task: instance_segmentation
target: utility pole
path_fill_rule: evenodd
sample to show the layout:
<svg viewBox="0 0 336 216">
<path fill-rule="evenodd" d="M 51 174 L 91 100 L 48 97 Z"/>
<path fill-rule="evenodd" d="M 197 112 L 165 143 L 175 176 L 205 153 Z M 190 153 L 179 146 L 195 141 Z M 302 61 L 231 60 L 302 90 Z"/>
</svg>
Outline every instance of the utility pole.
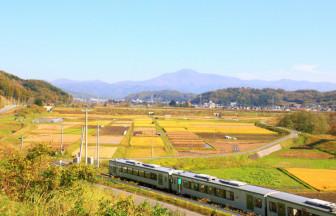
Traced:
<svg viewBox="0 0 336 216">
<path fill-rule="evenodd" d="M 96 148 L 96 154 L 97 166 L 99 169 L 99 156 L 100 158 L 99 152 L 100 148 L 99 150 L 99 140 L 100 142 L 99 138 L 100 134 L 99 135 L 100 131 L 100 126 L 101 125 L 97 124 L 97 141 L 96 145 L 97 143 Z"/>
<path fill-rule="evenodd" d="M 61 154 L 63 154 L 64 148 L 64 135 L 63 137 L 64 129 L 63 124 L 61 124 L 61 143 L 60 148 Z"/>
<path fill-rule="evenodd" d="M 81 128 L 81 132 L 80 147 L 79 158 L 79 162 L 81 162 L 82 157 L 82 153 L 83 149 L 82 151 L 84 139 L 84 126 L 82 126 Z"/>
<path fill-rule="evenodd" d="M 88 108 L 84 108 L 86 109 L 82 111 L 85 112 L 85 164 L 87 164 L 88 160 L 87 162 L 88 158 L 88 112 L 89 112 Z"/>
</svg>

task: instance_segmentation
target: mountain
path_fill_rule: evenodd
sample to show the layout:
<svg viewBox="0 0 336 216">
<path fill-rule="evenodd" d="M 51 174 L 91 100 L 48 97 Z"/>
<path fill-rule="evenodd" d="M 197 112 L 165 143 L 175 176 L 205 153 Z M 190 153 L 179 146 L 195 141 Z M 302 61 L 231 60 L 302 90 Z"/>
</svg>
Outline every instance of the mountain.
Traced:
<svg viewBox="0 0 336 216">
<path fill-rule="evenodd" d="M 306 105 L 320 105 L 332 107 L 336 107 L 336 91 L 321 92 L 314 90 L 307 90 L 287 91 L 280 89 L 265 89 L 243 88 L 228 88 L 204 93 L 196 97 L 191 102 L 198 105 L 202 99 L 202 103 L 212 101 L 212 102 L 224 105 L 230 105 L 231 102 L 235 102 L 239 105 L 246 106 L 258 106 L 281 105 L 297 104 Z"/>
<path fill-rule="evenodd" d="M 173 73 L 168 73 L 148 80 L 140 81 L 127 81 L 112 83 L 108 83 L 100 81 L 82 81 L 58 80 L 51 82 L 55 85 L 69 92 L 74 92 L 78 94 L 86 94 L 93 95 L 97 97 L 116 98 L 123 98 L 130 94 L 146 91 L 171 90 L 194 93 L 198 94 L 203 92 L 226 88 L 239 87 L 262 88 L 281 88 L 287 90 L 312 89 L 322 91 L 330 91 L 336 89 L 336 83 L 318 82 L 287 80 L 268 81 L 258 80 L 244 80 L 232 77 L 213 74 L 201 73 L 188 69 L 184 69 Z"/>
<path fill-rule="evenodd" d="M 14 99 L 19 101 L 23 101 L 29 103 L 31 103 L 38 99 L 45 103 L 64 103 L 68 102 L 72 100 L 72 96 L 60 89 L 54 86 L 47 82 L 40 80 L 28 80 L 22 79 L 16 76 L 0 70 L 0 96 L 10 99 Z"/>
<path fill-rule="evenodd" d="M 128 96 L 124 98 L 128 101 L 139 99 L 146 102 L 152 102 L 150 101 L 157 102 L 168 102 L 172 100 L 179 101 L 188 101 L 194 98 L 195 98 L 196 95 L 191 93 L 182 93 L 178 91 L 168 90 L 162 90 L 160 91 L 146 91 L 138 93 L 128 95 Z"/>
</svg>

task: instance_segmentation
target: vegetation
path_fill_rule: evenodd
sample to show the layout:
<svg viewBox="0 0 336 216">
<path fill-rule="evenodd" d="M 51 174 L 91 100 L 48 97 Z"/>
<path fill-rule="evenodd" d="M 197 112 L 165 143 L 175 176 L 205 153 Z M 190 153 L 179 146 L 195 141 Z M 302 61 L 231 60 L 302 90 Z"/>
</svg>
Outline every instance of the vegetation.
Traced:
<svg viewBox="0 0 336 216">
<path fill-rule="evenodd" d="M 286 115 L 282 118 L 278 124 L 278 126 L 285 127 L 312 134 L 321 134 L 325 133 L 329 131 L 329 125 L 326 117 L 324 114 L 308 112 L 294 112 L 296 113 L 291 113 Z"/>
<path fill-rule="evenodd" d="M 202 94 L 202 97 L 198 97 L 192 100 L 192 103 L 199 104 L 201 98 L 203 102 L 207 102 L 212 101 L 219 104 L 228 105 L 232 102 L 237 102 L 238 105 L 247 106 L 258 106 L 281 105 L 297 104 L 308 105 L 314 104 L 327 105 L 336 105 L 336 91 L 326 92 L 320 92 L 313 90 L 309 90 L 287 91 L 280 89 L 264 89 L 242 88 L 228 88 L 214 91 L 207 92 Z"/>
<path fill-rule="evenodd" d="M 30 104 L 34 103 L 38 105 L 42 105 L 44 103 L 65 103 L 71 101 L 72 97 L 68 94 L 60 89 L 55 87 L 47 82 L 39 80 L 25 80 L 18 77 L 10 74 L 0 70 L 0 95 L 6 98 L 11 98 L 21 102 L 26 102 Z M 0 96 L 0 101 L 2 100 Z"/>
<path fill-rule="evenodd" d="M 67 167 L 61 167 L 53 165 L 52 161 L 55 160 L 55 153 L 47 147 L 42 144 L 28 150 L 26 154 L 15 152 L 7 152 L 0 163 L 0 215 L 7 215 L 88 215 L 174 215 L 166 209 L 159 206 L 151 207 L 147 202 L 137 206 L 132 199 L 115 197 L 105 191 L 92 187 L 91 183 L 96 182 L 96 170 L 90 166 L 76 165 L 71 165 Z"/>
</svg>

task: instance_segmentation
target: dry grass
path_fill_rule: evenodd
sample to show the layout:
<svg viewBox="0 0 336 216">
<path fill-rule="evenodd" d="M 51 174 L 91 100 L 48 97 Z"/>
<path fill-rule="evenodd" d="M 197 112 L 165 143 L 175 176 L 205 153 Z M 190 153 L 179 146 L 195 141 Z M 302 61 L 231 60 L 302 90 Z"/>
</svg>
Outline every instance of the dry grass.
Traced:
<svg viewBox="0 0 336 216">
<path fill-rule="evenodd" d="M 303 180 L 305 182 L 318 189 L 325 191 L 336 191 L 336 180 L 335 182 L 336 176 L 336 170 L 322 169 L 317 169 L 297 168 L 287 168 L 287 171 L 299 178 Z"/>
</svg>

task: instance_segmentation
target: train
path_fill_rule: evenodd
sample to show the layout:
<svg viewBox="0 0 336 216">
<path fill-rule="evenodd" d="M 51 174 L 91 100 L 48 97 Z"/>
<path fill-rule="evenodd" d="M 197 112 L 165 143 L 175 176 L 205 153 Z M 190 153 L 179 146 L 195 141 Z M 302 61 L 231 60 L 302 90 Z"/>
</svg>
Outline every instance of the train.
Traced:
<svg viewBox="0 0 336 216">
<path fill-rule="evenodd" d="M 130 180 L 158 189 L 184 196 L 200 199 L 207 199 L 212 203 L 240 210 L 247 213 L 252 213 L 256 215 L 267 216 L 336 216 L 336 204 L 318 199 L 313 199 L 284 192 L 252 185 L 240 181 L 221 179 L 208 175 L 179 170 L 152 164 L 148 164 L 133 160 L 127 159 L 114 159 L 109 161 L 109 175 Z"/>
</svg>

